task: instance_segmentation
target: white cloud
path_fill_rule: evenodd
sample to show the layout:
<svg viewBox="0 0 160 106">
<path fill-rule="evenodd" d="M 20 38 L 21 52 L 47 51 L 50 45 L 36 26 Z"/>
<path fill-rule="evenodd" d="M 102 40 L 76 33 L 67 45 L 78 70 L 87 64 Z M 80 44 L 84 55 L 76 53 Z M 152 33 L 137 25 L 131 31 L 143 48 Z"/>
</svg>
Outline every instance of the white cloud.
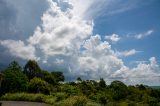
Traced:
<svg viewBox="0 0 160 106">
<path fill-rule="evenodd" d="M 146 31 L 146 32 L 135 35 L 135 38 L 138 39 L 142 39 L 150 35 L 154 32 L 153 30 L 150 30 Z"/>
<path fill-rule="evenodd" d="M 142 51 L 138 51 L 134 49 L 131 50 L 123 51 L 121 52 L 117 51 L 116 54 L 118 57 L 125 57 L 134 55 Z"/>
<path fill-rule="evenodd" d="M 23 59 L 28 59 L 26 60 L 30 59 L 34 59 L 38 60 L 38 59 L 35 54 L 35 52 L 36 52 L 34 47 L 30 45 L 25 45 L 24 42 L 19 40 L 20 41 L 8 40 L 3 40 L 5 41 L 0 41 L 0 44 L 8 49 L 10 54 L 13 56 Z"/>
<path fill-rule="evenodd" d="M 42 17 L 42 29 L 41 27 L 37 27 L 33 36 L 31 36 L 28 40 L 29 43 L 36 46 L 38 48 L 44 53 L 46 58 L 49 56 L 60 55 L 71 55 L 74 50 L 79 49 L 82 42 L 92 34 L 93 26 L 93 25 L 92 21 L 89 21 L 83 20 L 73 13 L 72 9 L 66 7 L 66 11 L 62 11 L 61 8 L 58 7 L 56 2 L 49 1 L 50 7 L 44 14 Z"/>
<path fill-rule="evenodd" d="M 101 41 L 101 37 L 98 35 L 94 35 L 96 36 L 91 36 L 90 39 L 86 40 L 82 46 L 84 49 L 81 53 L 77 58 L 77 62 L 73 64 L 73 65 L 77 66 L 72 70 L 76 71 L 74 73 L 78 75 L 82 74 L 83 76 L 94 79 L 100 79 L 98 78 L 102 77 L 106 78 L 111 77 L 112 74 L 123 67 L 123 61 L 115 56 L 114 52 L 111 48 L 111 44 L 110 46 L 108 42 L 103 42 Z"/>
<path fill-rule="evenodd" d="M 150 63 L 148 64 L 143 64 L 145 63 L 137 64 L 139 65 L 135 68 L 133 68 L 131 74 L 130 72 L 130 76 L 133 82 L 136 83 L 142 83 L 146 84 L 159 85 L 160 77 L 160 66 L 158 65 L 155 57 L 151 57 L 149 60 Z M 133 80 L 132 78 L 133 76 Z"/>
<path fill-rule="evenodd" d="M 119 35 L 115 34 L 113 34 L 109 36 L 105 36 L 105 39 L 108 40 L 112 41 L 114 43 L 118 42 L 120 39 Z"/>
<path fill-rule="evenodd" d="M 128 11 L 137 7 L 137 4 L 141 1 L 136 0 L 132 1 L 132 4 L 131 1 L 127 1 L 124 3 L 120 3 L 124 0 L 116 0 L 118 1 L 110 0 L 68 0 L 75 6 L 73 8 L 73 12 L 82 18 L 89 19 L 98 18 L 99 16 L 108 15 L 113 15 L 121 13 Z"/>
<path fill-rule="evenodd" d="M 121 70 L 117 71 L 114 75 L 114 77 L 119 77 L 123 78 L 120 80 L 122 80 L 129 84 L 134 84 L 141 83 L 151 85 L 159 85 L 160 77 L 160 66 L 158 65 L 155 57 L 151 57 L 149 60 L 150 63 L 149 64 L 141 63 L 138 64 L 137 67 L 130 69 L 129 68 L 125 70 Z"/>
<path fill-rule="evenodd" d="M 93 27 L 94 23 L 93 23 L 92 19 L 88 19 L 84 18 L 87 10 L 93 8 L 92 5 L 99 2 L 96 0 L 91 1 L 77 0 L 70 2 L 66 0 L 48 0 L 49 7 L 47 11 L 41 16 L 42 24 L 38 26 L 35 30 L 33 35 L 31 36 L 25 41 L 6 40 L 0 41 L 2 46 L 4 46 L 9 51 L 11 55 L 24 59 L 37 59 L 37 57 L 40 57 L 40 62 L 46 66 L 53 66 L 50 68 L 62 69 L 67 77 L 72 78 L 78 77 L 78 76 L 89 79 L 98 79 L 102 77 L 109 81 L 111 81 L 115 79 L 119 79 L 127 83 L 132 83 L 134 84 L 144 82 L 148 83 L 151 79 L 156 81 L 158 85 L 160 81 L 159 81 L 158 77 L 150 79 L 150 76 L 158 75 L 160 69 L 157 63 L 155 58 L 151 58 L 149 64 L 142 63 L 137 65 L 137 67 L 131 69 L 124 65 L 123 61 L 118 56 L 131 56 L 139 52 L 133 49 L 129 51 L 119 52 L 118 53 L 113 50 L 110 44 L 106 41 L 102 41 L 100 35 L 93 35 Z M 120 40 L 119 36 L 115 34 L 109 37 L 111 41 L 116 42 Z M 147 32 L 146 36 L 151 33 L 153 32 Z M 142 80 L 141 78 L 145 76 Z M 98 11 L 99 7 L 96 12 Z"/>
</svg>

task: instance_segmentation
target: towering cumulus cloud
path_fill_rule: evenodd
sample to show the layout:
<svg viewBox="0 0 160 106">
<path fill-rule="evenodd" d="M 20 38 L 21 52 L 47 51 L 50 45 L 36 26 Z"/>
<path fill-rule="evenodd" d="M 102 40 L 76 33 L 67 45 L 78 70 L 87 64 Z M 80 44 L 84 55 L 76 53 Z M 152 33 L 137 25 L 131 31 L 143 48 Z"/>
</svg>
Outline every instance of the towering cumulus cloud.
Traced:
<svg viewBox="0 0 160 106">
<path fill-rule="evenodd" d="M 47 0 L 48 8 L 43 14 L 41 18 L 41 24 L 36 27 L 32 36 L 30 36 L 25 40 L 0 40 L 1 46 L 5 47 L 11 55 L 26 60 L 30 59 L 34 59 L 38 60 L 41 65 L 44 65 L 49 68 L 63 70 L 67 78 L 71 80 L 80 77 L 87 79 L 95 79 L 97 80 L 102 77 L 106 79 L 106 81 L 116 80 L 115 79 L 124 81 L 129 84 L 141 83 L 150 81 L 151 77 L 155 77 L 155 79 L 158 83 L 159 78 L 158 75 L 160 68 L 156 61 L 154 57 L 151 58 L 149 64 L 138 64 L 138 66 L 132 69 L 131 69 L 124 65 L 123 61 L 118 57 L 116 52 L 112 48 L 108 41 L 102 41 L 100 35 L 93 35 L 93 31 L 94 23 L 92 15 L 93 11 L 88 10 L 98 1 L 94 0 L 89 0 L 86 2 L 83 0 Z M 103 2 L 98 5 L 103 5 L 104 0 L 101 1 Z M 98 7 L 95 11 L 99 11 Z M 12 44 L 8 43 L 11 42 Z"/>
</svg>

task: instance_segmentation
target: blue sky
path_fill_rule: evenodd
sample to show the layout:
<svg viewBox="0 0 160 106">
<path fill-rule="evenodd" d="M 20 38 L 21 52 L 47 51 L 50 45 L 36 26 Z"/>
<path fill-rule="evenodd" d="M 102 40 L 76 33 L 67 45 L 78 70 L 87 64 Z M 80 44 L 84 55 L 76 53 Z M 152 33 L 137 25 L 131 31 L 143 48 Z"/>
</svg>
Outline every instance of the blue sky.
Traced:
<svg viewBox="0 0 160 106">
<path fill-rule="evenodd" d="M 13 0 L 0 0 L 0 51 L 0 64 L 1 68 L 7 66 L 11 60 L 15 60 L 24 65 L 28 59 L 33 59 L 37 60 L 41 67 L 50 71 L 57 70 L 63 71 L 67 80 L 73 80 L 80 76 L 84 79 L 93 79 L 98 80 L 102 77 L 109 83 L 114 79 L 123 81 L 127 84 L 137 84 L 141 83 L 151 85 L 160 85 L 160 59 L 159 55 L 160 47 L 159 49 L 160 41 L 159 43 L 160 35 L 160 12 L 159 14 L 160 6 L 160 0 L 129 0 L 125 1 L 121 0 L 103 0 L 99 1 L 95 0 Z"/>
<path fill-rule="evenodd" d="M 160 41 L 159 43 L 160 36 L 159 34 L 160 28 L 160 20 L 159 22 L 160 16 L 160 12 L 159 14 L 160 6 L 160 1 L 158 0 L 150 0 L 146 1 L 144 0 L 140 0 L 140 2 L 134 7 L 129 10 L 124 11 L 116 14 L 110 15 L 106 15 L 98 17 L 95 21 L 94 33 L 99 33 L 103 36 L 107 34 L 111 34 L 115 33 L 119 35 L 122 39 L 119 43 L 112 45 L 113 48 L 121 51 L 131 49 L 133 48 L 139 51 L 143 51 L 138 54 L 134 56 L 122 59 L 126 62 L 127 66 L 130 61 L 147 61 L 149 57 L 155 56 L 158 60 L 160 60 L 159 53 L 160 49 L 158 45 L 159 45 Z M 139 40 L 133 38 L 134 35 L 148 31 L 149 30 L 153 30 L 153 33 L 149 36 Z M 128 34 L 131 34 L 130 37 L 127 37 Z M 132 4 L 132 0 L 130 0 L 131 2 Z"/>
</svg>

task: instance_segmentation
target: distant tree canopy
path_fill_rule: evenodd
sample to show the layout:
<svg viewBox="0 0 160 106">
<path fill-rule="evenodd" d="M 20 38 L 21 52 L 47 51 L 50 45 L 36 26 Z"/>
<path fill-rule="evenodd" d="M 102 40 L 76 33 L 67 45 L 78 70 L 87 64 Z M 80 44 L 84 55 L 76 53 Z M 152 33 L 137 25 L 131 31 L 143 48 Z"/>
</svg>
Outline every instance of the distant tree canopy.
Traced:
<svg viewBox="0 0 160 106">
<path fill-rule="evenodd" d="M 2 73 L 0 73 L 0 90 L 1 88 L 1 83 L 3 79 L 3 77 L 4 77 Z"/>
<path fill-rule="evenodd" d="M 41 72 L 41 70 L 38 64 L 35 60 L 29 60 L 26 64 L 24 68 L 24 73 L 28 76 L 29 80 L 35 77 L 42 77 Z"/>
<path fill-rule="evenodd" d="M 81 81 L 83 80 L 79 77 L 78 76 L 77 81 Z"/>
<path fill-rule="evenodd" d="M 57 82 L 63 81 L 62 82 L 65 80 L 64 76 L 62 72 L 51 72 L 52 76 L 53 75 Z"/>
<path fill-rule="evenodd" d="M 102 88 L 105 88 L 106 87 L 106 83 L 103 78 L 100 78 L 99 86 Z"/>
<path fill-rule="evenodd" d="M 41 71 L 42 75 L 42 79 L 49 83 L 53 85 L 57 85 L 58 82 L 57 82 L 55 77 L 50 73 L 47 71 L 43 70 Z"/>
<path fill-rule="evenodd" d="M 109 85 L 107 85 L 104 79 L 100 77 L 100 81 L 90 80 L 83 80 L 79 77 L 78 77 L 76 82 L 72 81 L 73 82 L 63 82 L 65 80 L 64 76 L 62 72 L 50 72 L 46 70 L 41 69 L 37 62 L 34 60 L 28 60 L 23 70 L 21 67 L 16 61 L 11 62 L 7 68 L 0 73 L 0 101 L 1 99 L 1 95 L 5 94 L 6 93 L 16 93 L 17 97 L 19 92 L 33 93 L 40 93 L 46 96 L 47 97 L 46 99 L 47 103 L 51 101 L 53 103 L 57 102 L 59 104 L 55 106 L 64 106 L 68 104 L 68 106 L 160 106 L 160 89 L 154 89 L 144 85 L 140 84 L 141 85 L 129 86 L 125 85 L 123 82 L 119 81 L 114 81 Z M 36 96 L 37 100 L 41 99 L 45 99 L 42 97 Z M 22 100 L 24 96 L 23 93 L 22 93 L 23 97 L 19 99 Z M 10 97 L 6 100 L 10 100 Z M 30 101 L 33 98 L 29 98 Z M 18 99 L 13 99 L 16 100 L 20 100 Z M 12 98 L 16 98 L 15 96 Z M 4 95 L 5 96 L 9 94 Z"/>
<path fill-rule="evenodd" d="M 113 97 L 115 100 L 119 100 L 125 98 L 126 97 L 128 92 L 127 87 L 123 82 L 119 81 L 114 81 L 110 84 L 110 88 L 114 89 L 115 93 Z"/>
<path fill-rule="evenodd" d="M 8 92 L 16 92 L 27 91 L 25 90 L 29 89 L 29 91 L 41 92 L 46 93 L 50 91 L 46 91 L 50 88 L 44 89 L 46 85 L 51 88 L 50 83 L 53 86 L 58 84 L 59 81 L 64 81 L 64 76 L 62 72 L 49 72 L 41 69 L 37 62 L 34 60 L 29 60 L 26 64 L 24 68 L 24 71 L 21 67 L 16 61 L 11 62 L 7 68 L 0 73 L 0 93 L 2 94 Z M 33 87 L 31 86 L 34 85 Z M 37 86 L 38 88 L 35 87 Z M 38 91 L 39 90 L 41 91 Z"/>
<path fill-rule="evenodd" d="M 1 93 L 10 92 L 16 92 L 25 91 L 26 89 L 26 87 L 28 79 L 26 75 L 24 73 L 23 75 L 22 69 L 17 62 L 14 61 L 10 63 L 8 68 L 3 71 L 2 74 L 3 72 L 3 77 L 1 85 Z"/>
<path fill-rule="evenodd" d="M 64 76 L 62 72 L 51 72 L 51 73 L 47 71 L 41 69 L 37 62 L 34 60 L 29 60 L 26 64 L 24 68 L 24 73 L 28 76 L 29 80 L 34 78 L 35 77 L 41 78 L 49 83 L 54 84 L 58 83 L 56 82 L 64 81 Z"/>
</svg>

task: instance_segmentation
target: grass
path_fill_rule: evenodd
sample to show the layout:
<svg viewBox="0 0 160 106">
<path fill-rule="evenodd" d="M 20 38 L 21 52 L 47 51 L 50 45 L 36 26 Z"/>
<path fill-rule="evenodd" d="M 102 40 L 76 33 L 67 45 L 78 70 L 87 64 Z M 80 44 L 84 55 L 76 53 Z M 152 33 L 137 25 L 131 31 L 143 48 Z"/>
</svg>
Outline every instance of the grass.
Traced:
<svg viewBox="0 0 160 106">
<path fill-rule="evenodd" d="M 36 102 L 40 102 L 56 106 L 101 106 L 101 105 L 94 102 L 88 99 L 84 96 L 81 95 L 77 96 L 68 96 L 64 93 L 56 93 L 53 95 L 36 94 L 27 93 L 8 93 L 0 97 L 0 100 L 11 101 L 23 101 Z"/>
<path fill-rule="evenodd" d="M 6 94 L 1 97 L 0 96 L 0 100 L 4 100 L 8 101 L 6 100 L 13 101 L 24 101 L 37 102 L 41 102 L 53 105 L 55 103 L 56 99 L 54 96 L 41 94 L 36 94 L 22 93 L 17 93 L 11 94 L 13 93 L 8 93 Z"/>
</svg>

